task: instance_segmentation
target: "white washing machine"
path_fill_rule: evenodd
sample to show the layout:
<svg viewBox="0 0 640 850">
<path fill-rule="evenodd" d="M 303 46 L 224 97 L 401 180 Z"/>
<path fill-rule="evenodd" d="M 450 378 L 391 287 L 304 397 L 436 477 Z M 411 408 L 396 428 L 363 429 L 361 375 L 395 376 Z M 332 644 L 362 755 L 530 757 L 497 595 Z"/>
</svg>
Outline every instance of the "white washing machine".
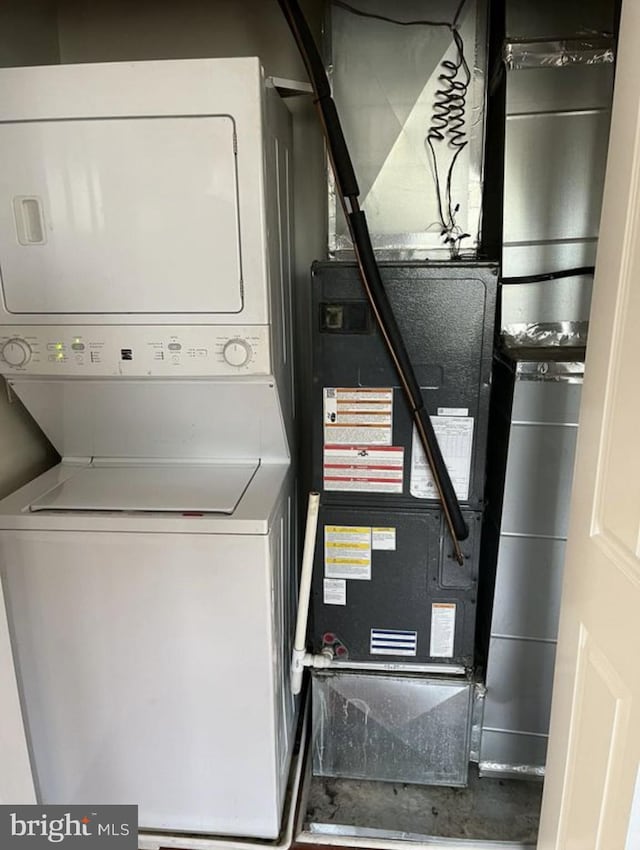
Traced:
<svg viewBox="0 0 640 850">
<path fill-rule="evenodd" d="M 275 838 L 279 832 L 295 729 L 296 705 L 288 684 L 295 593 L 293 476 L 290 463 L 293 416 L 290 310 L 290 126 L 287 110 L 253 58 L 38 67 L 0 71 L 0 370 L 61 455 L 62 462 L 0 503 L 0 562 L 11 650 L 29 756 L 29 777 L 11 802 L 74 803 L 137 803 L 142 829 L 212 833 L 253 838 Z"/>
</svg>

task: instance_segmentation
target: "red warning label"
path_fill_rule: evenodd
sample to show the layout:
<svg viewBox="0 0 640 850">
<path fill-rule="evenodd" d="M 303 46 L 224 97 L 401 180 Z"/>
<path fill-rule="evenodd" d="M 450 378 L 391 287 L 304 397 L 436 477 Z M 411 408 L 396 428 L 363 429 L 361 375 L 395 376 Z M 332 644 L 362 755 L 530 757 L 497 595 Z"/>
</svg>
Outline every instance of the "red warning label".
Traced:
<svg viewBox="0 0 640 850">
<path fill-rule="evenodd" d="M 404 474 L 404 448 L 392 446 L 347 446 L 327 443 L 324 447 L 323 488 L 327 491 L 350 491 L 388 493 L 402 493 Z"/>
</svg>

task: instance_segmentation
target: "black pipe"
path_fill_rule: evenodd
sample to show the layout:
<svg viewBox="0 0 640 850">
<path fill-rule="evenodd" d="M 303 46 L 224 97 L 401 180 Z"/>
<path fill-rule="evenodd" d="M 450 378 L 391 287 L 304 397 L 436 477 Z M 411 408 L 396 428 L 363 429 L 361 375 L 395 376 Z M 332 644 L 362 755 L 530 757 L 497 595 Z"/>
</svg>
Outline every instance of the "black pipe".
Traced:
<svg viewBox="0 0 640 850">
<path fill-rule="evenodd" d="M 411 413 L 421 438 L 430 467 L 445 509 L 448 513 L 456 538 L 462 540 L 467 538 L 469 531 L 464 519 L 429 416 L 424 406 L 423 397 L 382 281 L 372 245 L 364 211 L 360 210 L 348 216 L 354 243 L 357 247 L 360 262 L 364 272 L 364 285 L 400 378 Z"/>
<path fill-rule="evenodd" d="M 297 2 L 286 2 L 286 0 L 278 0 L 281 9 L 294 36 L 316 96 L 316 102 L 322 113 L 327 143 L 330 147 L 336 182 L 345 197 L 357 198 L 360 192 L 356 177 L 343 133 L 322 60 L 319 54 L 305 18 Z"/>
<path fill-rule="evenodd" d="M 316 96 L 315 104 L 319 113 L 338 191 L 354 245 L 362 282 L 383 337 L 395 366 L 439 494 L 458 562 L 464 562 L 458 541 L 466 538 L 469 533 L 429 417 L 425 409 L 422 394 L 382 282 L 372 246 L 364 212 L 358 209 L 359 188 L 322 61 L 304 16 L 296 0 L 278 0 L 301 54 Z"/>
</svg>

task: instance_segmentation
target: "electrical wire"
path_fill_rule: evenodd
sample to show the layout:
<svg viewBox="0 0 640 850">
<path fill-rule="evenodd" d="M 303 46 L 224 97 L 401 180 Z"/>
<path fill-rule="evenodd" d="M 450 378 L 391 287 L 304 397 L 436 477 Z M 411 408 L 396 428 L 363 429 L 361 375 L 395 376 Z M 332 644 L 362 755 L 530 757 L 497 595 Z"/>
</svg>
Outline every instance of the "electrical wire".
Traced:
<svg viewBox="0 0 640 850">
<path fill-rule="evenodd" d="M 448 21 L 414 20 L 405 21 L 375 13 L 367 12 L 357 8 L 342 0 L 332 0 L 332 5 L 336 6 L 357 16 L 381 21 L 399 26 L 420 26 L 452 28 L 452 24 Z M 467 1 L 461 0 L 461 6 Z M 459 14 L 460 8 L 456 14 Z"/>
<path fill-rule="evenodd" d="M 464 7 L 466 0 L 460 0 L 459 4 L 453 19 L 452 26 L 454 30 L 457 25 L 460 16 Z"/>
<path fill-rule="evenodd" d="M 530 284 L 540 282 L 546 282 L 570 277 L 583 276 L 593 276 L 595 272 L 595 266 L 584 266 L 568 269 L 555 271 L 547 273 L 502 278 L 501 283 L 504 285 L 513 285 Z"/>
<path fill-rule="evenodd" d="M 464 42 L 457 29 L 452 25 L 451 30 L 453 39 L 457 52 L 457 60 L 445 59 L 441 62 L 441 72 L 438 78 L 439 87 L 436 91 L 431 123 L 425 141 L 431 156 L 440 220 L 442 228 L 441 235 L 449 247 L 452 259 L 459 259 L 461 241 L 470 236 L 457 225 L 456 219 L 460 204 L 453 206 L 452 195 L 452 185 L 454 170 L 459 157 L 468 143 L 465 127 L 466 101 L 471 78 L 470 70 L 464 54 Z M 437 155 L 435 144 L 443 144 L 454 150 L 446 175 L 444 200 L 443 201 Z M 454 21 L 458 18 L 467 0 L 461 0 Z"/>
</svg>

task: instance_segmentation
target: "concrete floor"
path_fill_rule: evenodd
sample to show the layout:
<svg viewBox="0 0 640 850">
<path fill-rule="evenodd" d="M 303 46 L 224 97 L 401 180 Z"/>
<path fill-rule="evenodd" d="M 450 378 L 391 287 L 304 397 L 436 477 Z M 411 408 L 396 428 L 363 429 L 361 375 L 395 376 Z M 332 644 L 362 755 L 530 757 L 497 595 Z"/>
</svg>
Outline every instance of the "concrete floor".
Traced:
<svg viewBox="0 0 640 850">
<path fill-rule="evenodd" d="M 307 824 L 327 824 L 334 828 L 338 825 L 407 833 L 416 835 L 518 842 L 535 846 L 543 783 L 532 781 L 479 778 L 476 765 L 471 765 L 466 789 L 313 777 L 305 820 Z"/>
</svg>

